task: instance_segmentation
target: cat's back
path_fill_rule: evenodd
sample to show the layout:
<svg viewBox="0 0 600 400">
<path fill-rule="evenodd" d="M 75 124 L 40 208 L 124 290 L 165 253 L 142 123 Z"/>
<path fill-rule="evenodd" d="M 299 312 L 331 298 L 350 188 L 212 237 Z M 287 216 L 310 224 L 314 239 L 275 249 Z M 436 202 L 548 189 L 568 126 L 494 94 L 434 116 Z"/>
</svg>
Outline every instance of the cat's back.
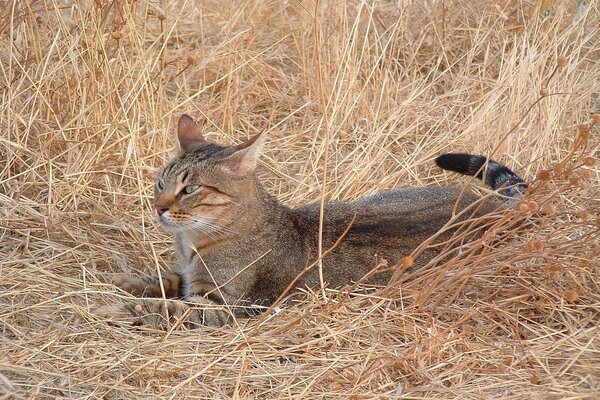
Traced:
<svg viewBox="0 0 600 400">
<path fill-rule="evenodd" d="M 454 204 L 461 196 L 461 203 L 466 202 L 474 202 L 475 196 L 468 192 L 461 193 L 460 189 L 453 187 L 422 187 L 420 188 L 402 188 L 378 192 L 351 202 L 352 206 L 359 210 L 378 210 L 376 211 L 388 210 L 398 212 L 416 212 L 434 206 L 440 206 L 451 203 Z"/>
<path fill-rule="evenodd" d="M 451 187 L 426 187 L 422 188 L 405 188 L 379 192 L 350 202 L 325 202 L 323 217 L 323 237 L 328 244 L 332 244 L 345 233 L 345 240 L 361 247 L 371 245 L 375 247 L 383 246 L 393 248 L 407 244 L 417 244 L 439 231 L 456 215 L 480 198 L 467 190 Z M 300 207 L 294 210 L 307 240 L 316 241 L 320 217 L 319 202 Z M 487 201 L 458 216 L 459 221 L 474 214 L 479 215 L 495 210 L 499 204 L 494 201 Z"/>
<path fill-rule="evenodd" d="M 447 213 L 454 209 L 457 203 L 463 207 L 476 201 L 478 197 L 471 193 L 455 187 L 423 187 L 419 188 L 402 188 L 378 192 L 352 201 L 342 202 L 326 202 L 324 209 L 325 219 L 344 217 L 356 215 L 365 217 L 369 216 L 374 217 L 378 216 L 388 218 L 400 217 L 405 218 L 412 214 L 417 215 Z M 318 202 L 314 202 L 295 209 L 309 219 L 318 219 L 320 214 L 320 206 Z"/>
<path fill-rule="evenodd" d="M 325 203 L 323 218 L 323 249 L 331 248 L 337 242 L 335 249 L 325 259 L 327 267 L 326 272 L 327 281 L 343 285 L 360 278 L 375 266 L 378 259 L 383 258 L 394 264 L 403 256 L 408 255 L 414 248 L 441 229 L 452 217 L 453 213 L 476 201 L 478 197 L 466 191 L 451 187 L 426 187 L 422 188 L 405 188 L 379 192 L 353 201 Z M 294 209 L 303 239 L 313 259 L 317 257 L 320 205 L 316 202 Z M 434 252 L 428 251 L 420 257 L 417 264 L 421 265 L 434 256 Z M 390 274 L 383 274 L 372 281 L 380 283 L 387 281 Z M 317 283 L 316 274 L 308 274 L 306 284 Z"/>
</svg>

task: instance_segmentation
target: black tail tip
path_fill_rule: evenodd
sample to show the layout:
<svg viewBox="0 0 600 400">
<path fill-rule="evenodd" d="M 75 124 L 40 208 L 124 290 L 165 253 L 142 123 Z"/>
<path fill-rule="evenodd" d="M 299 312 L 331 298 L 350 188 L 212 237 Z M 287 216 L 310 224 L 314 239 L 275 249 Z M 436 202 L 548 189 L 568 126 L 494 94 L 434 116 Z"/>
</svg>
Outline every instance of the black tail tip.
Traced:
<svg viewBox="0 0 600 400">
<path fill-rule="evenodd" d="M 439 156 L 434 160 L 437 166 L 443 169 L 452 171 L 464 174 L 472 174 L 477 171 L 472 171 L 472 167 L 475 161 L 481 161 L 481 166 L 485 162 L 485 158 L 480 156 L 475 156 L 470 154 L 462 153 L 444 153 Z M 479 162 L 474 164 L 480 164 Z"/>
</svg>

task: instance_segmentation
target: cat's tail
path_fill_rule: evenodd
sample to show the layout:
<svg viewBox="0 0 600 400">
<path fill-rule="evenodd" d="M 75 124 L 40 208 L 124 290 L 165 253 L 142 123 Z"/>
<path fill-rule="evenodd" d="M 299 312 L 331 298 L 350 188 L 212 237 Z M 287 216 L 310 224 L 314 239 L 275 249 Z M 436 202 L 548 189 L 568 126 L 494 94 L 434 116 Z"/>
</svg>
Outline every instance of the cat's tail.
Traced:
<svg viewBox="0 0 600 400">
<path fill-rule="evenodd" d="M 499 193 L 504 196 L 520 198 L 528 186 L 526 182 L 506 166 L 483 156 L 473 155 L 462 153 L 447 153 L 439 156 L 435 159 L 436 164 L 443 169 L 452 171 L 467 175 L 474 176 L 481 179 L 494 190 L 499 189 Z"/>
</svg>

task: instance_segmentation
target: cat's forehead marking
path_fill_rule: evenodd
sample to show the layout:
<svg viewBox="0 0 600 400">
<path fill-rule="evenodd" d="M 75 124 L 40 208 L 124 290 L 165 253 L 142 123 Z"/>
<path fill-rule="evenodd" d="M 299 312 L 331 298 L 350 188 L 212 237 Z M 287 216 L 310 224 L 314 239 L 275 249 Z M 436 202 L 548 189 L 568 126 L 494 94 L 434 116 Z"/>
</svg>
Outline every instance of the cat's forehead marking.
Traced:
<svg viewBox="0 0 600 400">
<path fill-rule="evenodd" d="M 204 161 L 226 155 L 227 147 L 211 143 L 203 143 L 196 148 L 191 152 L 180 155 L 169 162 L 162 172 L 162 176 L 178 177 L 188 172 L 190 168 L 201 166 Z M 181 177 L 180 181 L 186 180 Z"/>
<path fill-rule="evenodd" d="M 177 163 L 178 159 L 174 159 L 170 161 L 163 167 L 163 168 L 159 170 L 158 175 L 164 177 L 168 176 L 173 168 Z"/>
<path fill-rule="evenodd" d="M 197 146 L 193 152 L 188 153 L 184 156 L 191 158 L 193 161 L 198 162 L 217 156 L 223 155 L 224 151 L 229 147 L 211 143 L 205 142 Z"/>
</svg>

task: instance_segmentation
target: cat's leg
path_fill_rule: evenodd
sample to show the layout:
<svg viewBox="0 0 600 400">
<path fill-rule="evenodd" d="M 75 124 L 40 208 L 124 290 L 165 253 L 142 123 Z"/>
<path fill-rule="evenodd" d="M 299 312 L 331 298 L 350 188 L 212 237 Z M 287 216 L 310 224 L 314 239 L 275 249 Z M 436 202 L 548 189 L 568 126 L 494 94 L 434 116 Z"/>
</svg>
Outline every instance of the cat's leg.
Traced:
<svg viewBox="0 0 600 400">
<path fill-rule="evenodd" d="M 183 317 L 184 317 L 189 307 L 184 303 L 179 301 L 162 299 L 152 299 L 144 298 L 136 301 L 131 301 L 124 304 L 119 304 L 99 307 L 94 312 L 95 315 L 106 319 L 112 322 L 125 323 L 131 323 L 135 326 L 145 325 L 157 327 L 161 327 L 167 325 L 167 321 L 175 323 Z"/>
<path fill-rule="evenodd" d="M 221 326 L 233 321 L 234 316 L 247 316 L 247 313 L 241 312 L 237 307 L 233 313 L 228 306 L 233 306 L 234 301 L 230 304 L 222 300 L 220 296 L 213 293 L 214 286 L 207 284 L 198 284 L 192 285 L 196 294 L 183 296 L 181 292 L 183 284 L 181 276 L 173 271 L 161 274 L 166 297 L 172 298 L 181 297 L 184 301 L 145 298 L 118 305 L 102 307 L 96 313 L 113 321 L 132 322 L 136 325 L 165 326 L 168 321 L 172 323 L 183 318 L 183 322 L 190 328 L 203 325 L 216 326 Z M 112 281 L 117 286 L 127 292 L 139 297 L 162 297 L 159 278 L 154 276 L 136 277 L 120 276 Z"/>
<path fill-rule="evenodd" d="M 112 283 L 128 293 L 138 297 L 163 297 L 159 277 L 155 276 L 132 277 L 123 275 L 115 278 Z M 164 272 L 161 277 L 166 298 L 173 298 L 180 297 L 181 276 L 174 272 Z"/>
<path fill-rule="evenodd" d="M 187 321 L 188 326 L 200 325 L 217 326 L 222 326 L 231 322 L 232 322 L 235 317 L 228 307 L 199 295 L 192 295 L 185 299 L 194 304 L 198 304 L 203 306 L 196 308 L 192 308 Z"/>
<path fill-rule="evenodd" d="M 222 326 L 233 320 L 232 315 L 225 307 L 198 295 L 188 302 L 176 300 L 152 299 L 145 298 L 119 305 L 100 307 L 95 313 L 100 316 L 116 322 L 130 322 L 137 326 L 144 325 L 158 327 L 165 327 L 168 323 L 174 324 L 180 321 L 190 328 L 196 328 L 203 325 L 214 326 Z"/>
</svg>

